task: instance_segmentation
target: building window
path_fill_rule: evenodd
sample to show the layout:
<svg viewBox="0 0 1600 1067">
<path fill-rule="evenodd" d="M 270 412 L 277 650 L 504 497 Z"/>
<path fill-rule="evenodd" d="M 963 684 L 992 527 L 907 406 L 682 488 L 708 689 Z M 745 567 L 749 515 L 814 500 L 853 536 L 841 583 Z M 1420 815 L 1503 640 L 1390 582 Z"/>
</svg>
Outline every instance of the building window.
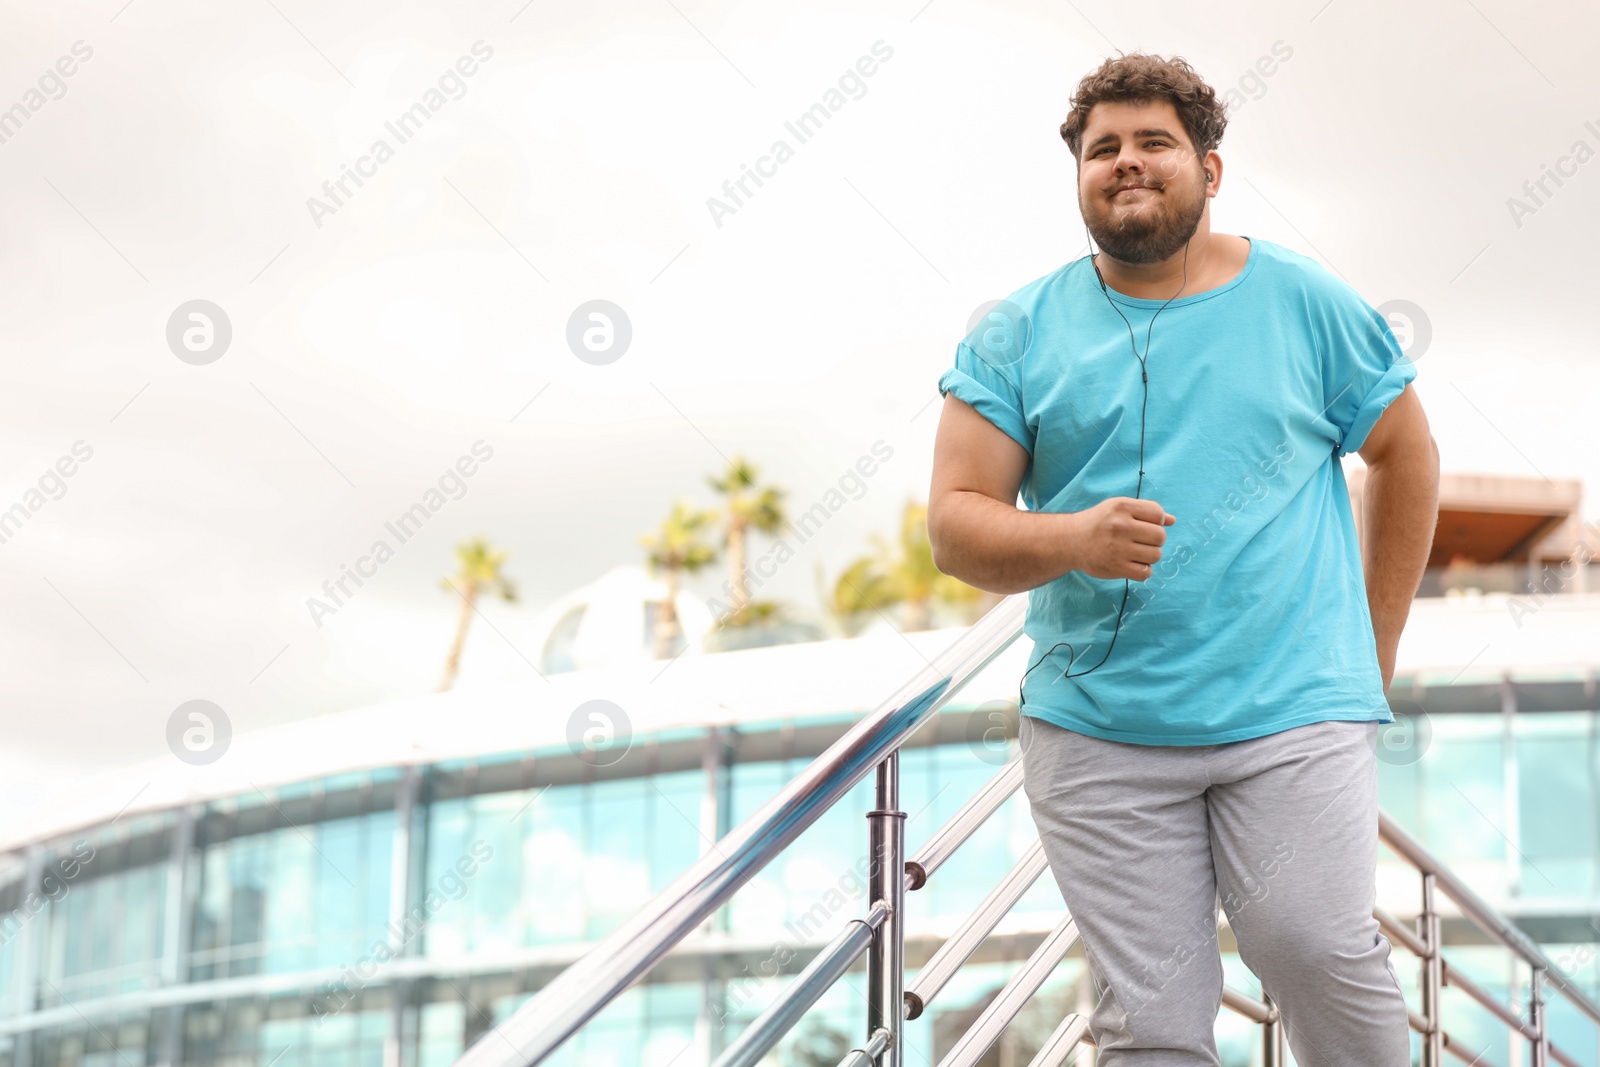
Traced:
<svg viewBox="0 0 1600 1067">
<path fill-rule="evenodd" d="M 572 671 L 578 669 L 572 651 L 587 605 L 580 605 L 570 610 L 556 623 L 545 644 L 541 657 L 541 671 L 546 674 Z"/>
<path fill-rule="evenodd" d="M 661 658 L 670 658 L 682 651 L 686 644 L 681 619 L 675 624 L 673 636 L 665 649 L 660 649 L 657 634 L 657 627 L 666 601 L 648 600 L 643 604 L 644 612 L 643 646 L 649 654 Z"/>
</svg>

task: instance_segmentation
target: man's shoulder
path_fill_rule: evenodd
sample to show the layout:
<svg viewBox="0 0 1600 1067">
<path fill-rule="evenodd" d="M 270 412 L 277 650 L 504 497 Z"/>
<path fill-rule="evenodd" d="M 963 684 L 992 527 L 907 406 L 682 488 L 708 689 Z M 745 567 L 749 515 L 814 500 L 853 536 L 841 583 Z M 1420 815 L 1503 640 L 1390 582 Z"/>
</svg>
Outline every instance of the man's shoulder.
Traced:
<svg viewBox="0 0 1600 1067">
<path fill-rule="evenodd" d="M 1299 289 L 1314 298 L 1346 297 L 1355 291 L 1328 267 L 1316 259 L 1273 241 L 1252 237 L 1252 243 L 1258 245 L 1258 254 L 1263 261 L 1270 264 L 1269 273 L 1281 282 Z"/>
<path fill-rule="evenodd" d="M 1005 300 L 1027 312 L 1032 312 L 1043 302 L 1060 297 L 1063 285 L 1075 269 L 1088 260 L 1086 255 L 1061 265 L 1044 274 L 1039 276 L 1016 288 L 1006 296 Z"/>
<path fill-rule="evenodd" d="M 1001 299 L 983 304 L 973 315 L 962 343 L 992 363 L 1007 366 L 1017 362 L 1031 346 L 1037 331 L 1050 329 L 1050 323 L 1071 317 L 1072 311 L 1063 307 L 1073 287 L 1070 281 L 1071 272 L 1086 262 L 1087 256 L 1066 263 L 1014 289 Z"/>
</svg>

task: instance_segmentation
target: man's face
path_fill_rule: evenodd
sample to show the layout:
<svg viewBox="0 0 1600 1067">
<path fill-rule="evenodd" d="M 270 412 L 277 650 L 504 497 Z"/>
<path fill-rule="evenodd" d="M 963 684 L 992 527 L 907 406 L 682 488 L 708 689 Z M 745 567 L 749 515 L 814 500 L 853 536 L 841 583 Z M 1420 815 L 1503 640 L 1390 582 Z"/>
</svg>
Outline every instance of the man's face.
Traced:
<svg viewBox="0 0 1600 1067">
<path fill-rule="evenodd" d="M 1167 100 L 1144 102 L 1101 102 L 1091 109 L 1082 142 L 1079 170 L 1079 206 L 1087 226 L 1099 247 L 1115 258 L 1128 263 L 1145 264 L 1165 260 L 1184 247 L 1203 217 L 1207 201 L 1202 162 L 1196 157 L 1173 105 Z"/>
</svg>

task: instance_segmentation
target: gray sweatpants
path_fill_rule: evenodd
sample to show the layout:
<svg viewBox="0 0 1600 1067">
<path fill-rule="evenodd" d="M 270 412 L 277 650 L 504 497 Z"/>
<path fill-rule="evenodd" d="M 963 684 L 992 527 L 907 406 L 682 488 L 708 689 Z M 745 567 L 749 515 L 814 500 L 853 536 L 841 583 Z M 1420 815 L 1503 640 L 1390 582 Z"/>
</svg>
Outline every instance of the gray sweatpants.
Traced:
<svg viewBox="0 0 1600 1067">
<path fill-rule="evenodd" d="M 1101 1067 L 1219 1067 L 1213 1029 L 1221 1004 L 1223 974 L 1215 930 L 1219 899 L 1243 959 L 1281 1010 L 1290 1049 L 1300 1067 L 1410 1067 L 1410 1038 L 1405 1003 L 1386 940 L 1374 916 L 1377 827 L 1375 722 L 1322 721 L 1243 741 L 1205 746 L 1152 746 L 1097 739 L 1024 714 L 1020 727 L 1025 790 L 1055 878 L 1078 927 L 1099 999 L 1089 1020 Z"/>
</svg>

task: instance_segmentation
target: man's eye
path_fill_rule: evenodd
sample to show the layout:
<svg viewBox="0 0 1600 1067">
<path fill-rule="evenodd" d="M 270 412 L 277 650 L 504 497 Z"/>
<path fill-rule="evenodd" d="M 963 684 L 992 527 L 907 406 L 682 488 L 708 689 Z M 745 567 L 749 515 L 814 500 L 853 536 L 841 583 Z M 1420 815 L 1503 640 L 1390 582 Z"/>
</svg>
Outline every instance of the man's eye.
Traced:
<svg viewBox="0 0 1600 1067">
<path fill-rule="evenodd" d="M 1146 147 L 1155 146 L 1166 147 L 1166 142 L 1159 140 L 1151 140 L 1144 143 Z M 1092 156 L 1096 157 L 1105 153 L 1111 150 L 1111 146 L 1105 146 L 1093 152 Z"/>
</svg>

